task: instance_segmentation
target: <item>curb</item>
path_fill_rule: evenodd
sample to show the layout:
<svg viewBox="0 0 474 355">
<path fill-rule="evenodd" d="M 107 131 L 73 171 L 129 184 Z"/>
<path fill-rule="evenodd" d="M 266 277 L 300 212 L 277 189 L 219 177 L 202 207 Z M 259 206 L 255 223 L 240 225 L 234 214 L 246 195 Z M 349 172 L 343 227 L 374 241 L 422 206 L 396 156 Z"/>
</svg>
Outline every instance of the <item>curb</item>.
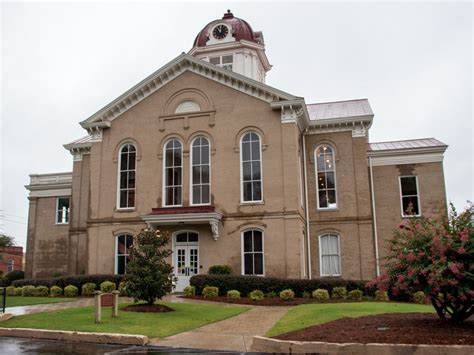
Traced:
<svg viewBox="0 0 474 355">
<path fill-rule="evenodd" d="M 139 335 L 108 333 L 81 332 L 73 331 L 47 330 L 42 329 L 20 328 L 0 328 L 0 337 L 17 337 L 37 339 L 55 340 L 59 341 L 82 342 L 104 344 L 135 345 L 140 345 L 142 346 L 148 344 L 149 340 L 147 336 Z"/>
<path fill-rule="evenodd" d="M 338 353 L 364 355 L 377 355 L 381 354 L 386 355 L 407 355 L 411 354 L 422 355 L 469 355 L 474 354 L 474 346 L 466 345 L 427 345 L 405 344 L 387 344 L 371 343 L 367 344 L 353 343 L 336 343 L 314 342 L 288 341 L 281 340 L 259 336 L 254 336 L 251 348 L 252 351 L 256 351 L 274 353 Z"/>
</svg>

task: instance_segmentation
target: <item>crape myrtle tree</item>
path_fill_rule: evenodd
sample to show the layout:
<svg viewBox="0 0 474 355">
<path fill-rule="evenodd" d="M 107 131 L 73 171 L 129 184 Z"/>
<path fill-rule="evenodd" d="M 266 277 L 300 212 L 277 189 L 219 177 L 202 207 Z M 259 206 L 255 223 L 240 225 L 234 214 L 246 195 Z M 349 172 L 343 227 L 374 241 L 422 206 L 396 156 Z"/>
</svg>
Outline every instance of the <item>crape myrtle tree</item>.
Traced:
<svg viewBox="0 0 474 355">
<path fill-rule="evenodd" d="M 148 305 L 153 305 L 156 300 L 161 300 L 163 296 L 172 291 L 174 285 L 173 267 L 166 261 L 172 252 L 168 247 L 169 241 L 169 237 L 167 233 L 162 233 L 158 230 L 144 229 L 134 237 L 134 241 L 130 251 L 130 259 L 126 267 L 127 274 L 125 286 L 130 295 L 134 298 L 135 302 L 140 301 L 146 301 Z"/>
<path fill-rule="evenodd" d="M 470 317 L 474 312 L 474 225 L 473 221 L 474 211 L 474 206 L 470 202 L 468 206 L 463 212 L 458 214 L 452 204 L 448 216 L 444 218 L 410 218 L 400 225 L 393 238 L 390 242 L 388 258 L 388 271 L 386 276 L 381 278 L 386 288 L 391 287 L 390 291 L 394 294 L 405 292 L 413 293 L 419 291 L 423 291 L 431 302 L 439 317 L 444 320 L 448 317 L 453 321 L 460 322 Z"/>
</svg>

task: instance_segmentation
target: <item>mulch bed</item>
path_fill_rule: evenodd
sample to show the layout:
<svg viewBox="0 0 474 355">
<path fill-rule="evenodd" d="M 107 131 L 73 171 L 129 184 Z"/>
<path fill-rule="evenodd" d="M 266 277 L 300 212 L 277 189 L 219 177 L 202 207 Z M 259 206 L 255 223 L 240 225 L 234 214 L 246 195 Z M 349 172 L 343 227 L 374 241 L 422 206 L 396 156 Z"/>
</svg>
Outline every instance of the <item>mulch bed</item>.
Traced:
<svg viewBox="0 0 474 355">
<path fill-rule="evenodd" d="M 335 343 L 386 343 L 409 344 L 456 345 L 474 345 L 474 318 L 459 324 L 455 324 L 448 321 L 442 321 L 436 315 L 427 313 L 398 313 L 396 314 L 385 314 L 353 318 L 343 318 L 323 324 L 309 327 L 304 329 L 279 335 L 275 339 L 301 341 L 317 341 Z"/>
<path fill-rule="evenodd" d="M 284 301 L 277 297 L 273 298 L 265 298 L 260 301 L 255 301 L 245 297 L 243 297 L 237 300 L 231 300 L 224 296 L 220 296 L 216 298 L 208 299 L 201 296 L 181 296 L 181 298 L 190 299 L 210 301 L 217 302 L 239 304 L 251 305 L 262 306 L 293 306 L 303 304 L 318 303 L 315 299 L 309 298 L 295 298 L 290 301 Z M 344 302 L 348 302 L 347 300 Z"/>
<path fill-rule="evenodd" d="M 132 304 L 134 305 L 129 305 L 123 308 L 123 311 L 136 312 L 151 312 L 158 313 L 171 312 L 175 310 L 165 305 L 159 304 L 150 305 L 146 304 Z"/>
</svg>

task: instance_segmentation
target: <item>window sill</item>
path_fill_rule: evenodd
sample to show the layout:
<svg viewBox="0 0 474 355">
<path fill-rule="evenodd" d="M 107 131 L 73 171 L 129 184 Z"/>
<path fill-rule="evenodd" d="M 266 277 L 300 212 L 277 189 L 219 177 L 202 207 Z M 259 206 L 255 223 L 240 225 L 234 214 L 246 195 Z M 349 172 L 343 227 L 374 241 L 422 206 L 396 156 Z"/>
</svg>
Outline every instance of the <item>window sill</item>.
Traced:
<svg viewBox="0 0 474 355">
<path fill-rule="evenodd" d="M 136 208 L 116 208 L 115 211 L 116 212 L 122 213 L 125 212 L 132 212 L 136 211 Z"/>
<path fill-rule="evenodd" d="M 69 225 L 69 222 L 65 223 L 55 223 L 56 226 L 65 226 Z"/>
<path fill-rule="evenodd" d="M 336 277 L 340 277 L 343 275 L 341 274 L 325 275 L 321 275 L 320 273 L 320 277 L 325 278 Z"/>
<path fill-rule="evenodd" d="M 416 215 L 402 215 L 401 218 L 403 219 L 418 218 L 422 217 L 422 215 L 420 214 Z"/>
<path fill-rule="evenodd" d="M 339 211 L 339 208 L 335 207 L 337 208 L 317 208 L 317 212 L 332 212 Z"/>
<path fill-rule="evenodd" d="M 262 201 L 254 201 L 244 202 L 242 201 L 238 204 L 241 206 L 246 206 L 261 205 L 265 205 L 265 203 L 262 199 Z"/>
</svg>

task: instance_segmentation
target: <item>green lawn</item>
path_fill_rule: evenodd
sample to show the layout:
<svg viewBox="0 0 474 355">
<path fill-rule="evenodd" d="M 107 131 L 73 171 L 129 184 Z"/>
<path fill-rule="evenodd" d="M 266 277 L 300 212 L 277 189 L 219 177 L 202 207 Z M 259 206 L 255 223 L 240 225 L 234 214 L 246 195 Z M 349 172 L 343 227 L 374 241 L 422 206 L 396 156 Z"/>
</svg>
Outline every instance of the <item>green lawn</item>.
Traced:
<svg viewBox="0 0 474 355">
<path fill-rule="evenodd" d="M 281 334 L 315 325 L 324 323 L 345 317 L 357 317 L 385 313 L 427 312 L 434 312 L 432 305 L 424 305 L 404 303 L 384 302 L 365 302 L 357 303 L 353 303 L 307 304 L 294 307 L 284 316 L 267 332 L 266 336 L 275 336 Z"/>
<path fill-rule="evenodd" d="M 7 296 L 6 308 L 7 307 L 26 306 L 30 305 L 43 304 L 51 303 L 66 302 L 75 301 L 75 298 L 70 298 L 38 297 L 33 297 L 11 296 Z"/>
<path fill-rule="evenodd" d="M 147 313 L 119 311 L 119 316 L 111 319 L 111 308 L 103 308 L 101 324 L 94 324 L 94 307 L 83 307 L 51 312 L 40 313 L 15 317 L 9 320 L 0 323 L 0 327 L 25 328 L 95 332 L 138 334 L 145 335 L 151 338 L 157 337 L 161 338 L 192 329 L 211 323 L 235 316 L 248 310 L 248 307 L 221 305 L 182 303 L 164 303 L 176 311 L 165 313 Z M 123 304 L 119 306 L 122 308 L 127 304 Z"/>
</svg>

